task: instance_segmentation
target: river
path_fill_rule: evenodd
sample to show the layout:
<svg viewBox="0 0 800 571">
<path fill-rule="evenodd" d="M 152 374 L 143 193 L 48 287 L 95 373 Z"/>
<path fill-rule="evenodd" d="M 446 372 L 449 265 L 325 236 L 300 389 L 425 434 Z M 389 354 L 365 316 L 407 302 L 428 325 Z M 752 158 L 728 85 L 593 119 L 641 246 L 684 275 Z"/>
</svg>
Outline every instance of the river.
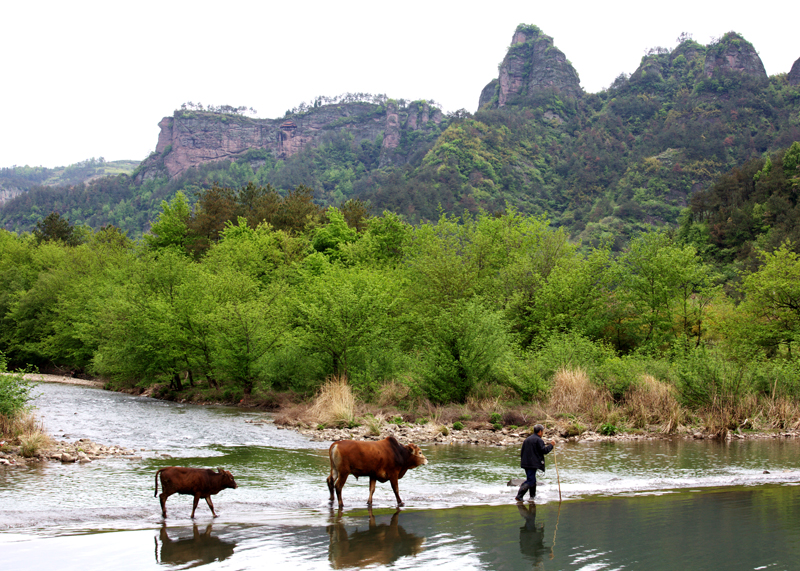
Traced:
<svg viewBox="0 0 800 571">
<path fill-rule="evenodd" d="M 302 435 L 275 427 L 266 415 L 225 407 L 201 407 L 115 393 L 92 388 L 45 383 L 38 386 L 37 411 L 51 435 L 68 440 L 87 438 L 136 450 L 141 459 L 111 458 L 81 465 L 52 462 L 25 468 L 0 468 L 0 561 L 3 569 L 229 569 L 294 568 L 315 569 L 390 568 L 399 569 L 609 569 L 800 569 L 800 441 L 775 439 L 720 442 L 686 440 L 567 444 L 557 448 L 558 476 L 551 454 L 546 475 L 540 479 L 536 505 L 515 506 L 508 479 L 522 477 L 516 448 L 422 445 L 430 464 L 408 472 L 399 484 L 405 507 L 397 511 L 389 484 L 378 484 L 373 511 L 365 509 L 369 481 L 349 479 L 344 489 L 344 511 L 331 510 L 325 480 L 328 470 L 327 443 L 312 442 Z M 191 497 L 175 495 L 167 503 L 169 517 L 164 522 L 153 491 L 155 470 L 172 465 L 231 469 L 240 488 L 224 490 L 212 499 L 219 517 L 214 519 L 202 500 L 194 521 L 190 520 Z"/>
</svg>

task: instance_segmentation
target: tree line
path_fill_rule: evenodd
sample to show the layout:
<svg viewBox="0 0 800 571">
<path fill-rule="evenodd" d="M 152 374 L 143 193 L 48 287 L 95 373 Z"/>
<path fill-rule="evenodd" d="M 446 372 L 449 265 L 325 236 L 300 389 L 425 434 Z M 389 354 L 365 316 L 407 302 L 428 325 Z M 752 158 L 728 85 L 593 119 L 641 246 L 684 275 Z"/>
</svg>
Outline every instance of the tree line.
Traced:
<svg viewBox="0 0 800 571">
<path fill-rule="evenodd" d="M 477 394 L 507 394 L 525 400 L 547 395 L 554 372 L 563 367 L 582 368 L 619 399 L 646 373 L 674 386 L 685 401 L 695 406 L 749 395 L 797 397 L 800 392 L 796 342 L 800 328 L 800 259 L 788 245 L 760 253 L 760 266 L 743 272 L 736 288 L 679 233 L 653 230 L 637 234 L 623 251 L 614 253 L 609 242 L 580 247 L 542 216 L 525 215 L 509 206 L 502 213 L 442 214 L 436 221 L 411 225 L 390 211 L 371 217 L 365 204 L 354 202 L 324 209 L 312 203 L 310 190 L 300 187 L 283 196 L 270 187 L 210 188 L 191 209 L 182 193 L 166 203 L 145 238 L 134 242 L 112 226 L 75 233 L 53 218 L 30 234 L 0 231 L 0 349 L 11 364 L 53 367 L 105 377 L 118 387 L 163 385 L 166 391 L 207 391 L 229 400 L 256 398 L 271 391 L 314 392 L 328 375 L 346 376 L 355 390 L 368 399 L 389 382 L 407 385 L 412 396 L 440 403 L 461 402 Z"/>
</svg>

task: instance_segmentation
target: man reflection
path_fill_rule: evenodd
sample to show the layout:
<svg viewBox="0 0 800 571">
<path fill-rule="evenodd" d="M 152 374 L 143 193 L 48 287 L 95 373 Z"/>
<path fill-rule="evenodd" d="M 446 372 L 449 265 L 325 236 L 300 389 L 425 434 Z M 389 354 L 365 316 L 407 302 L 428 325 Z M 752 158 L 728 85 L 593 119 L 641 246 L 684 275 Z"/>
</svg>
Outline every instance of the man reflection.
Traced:
<svg viewBox="0 0 800 571">
<path fill-rule="evenodd" d="M 155 538 L 156 544 L 156 561 L 161 564 L 184 565 L 188 568 L 194 567 L 226 559 L 232 555 L 236 544 L 211 535 L 212 525 L 207 525 L 205 531 L 201 534 L 196 523 L 193 527 L 193 537 L 172 539 L 168 536 L 166 525 L 161 526 L 159 537 Z"/>
<path fill-rule="evenodd" d="M 543 565 L 544 555 L 548 554 L 551 560 L 553 556 L 552 549 L 544 546 L 544 523 L 536 525 L 536 505 L 531 503 L 527 505 L 519 504 L 517 506 L 519 512 L 525 521 L 525 523 L 520 529 L 519 539 L 521 552 L 524 557 L 531 559 L 535 567 Z"/>
<path fill-rule="evenodd" d="M 342 520 L 342 511 L 340 509 L 335 517 L 331 510 L 332 524 L 326 527 L 330 538 L 329 559 L 333 568 L 364 567 L 370 565 L 388 565 L 405 556 L 415 556 L 421 552 L 425 538 L 406 532 L 404 528 L 398 524 L 400 510 L 398 509 L 392 516 L 389 524 L 376 524 L 372 509 L 369 507 L 369 529 L 348 532 Z"/>
</svg>

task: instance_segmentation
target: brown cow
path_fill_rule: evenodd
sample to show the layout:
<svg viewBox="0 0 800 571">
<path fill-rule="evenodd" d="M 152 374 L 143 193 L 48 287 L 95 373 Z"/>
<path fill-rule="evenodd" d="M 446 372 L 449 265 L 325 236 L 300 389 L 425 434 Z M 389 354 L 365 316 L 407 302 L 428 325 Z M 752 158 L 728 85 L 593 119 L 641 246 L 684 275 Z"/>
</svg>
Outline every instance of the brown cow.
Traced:
<svg viewBox="0 0 800 571">
<path fill-rule="evenodd" d="M 390 481 L 399 506 L 405 505 L 399 496 L 398 480 L 403 477 L 408 469 L 427 464 L 427 460 L 416 444 L 401 445 L 392 435 L 378 442 L 344 440 L 333 443 L 329 450 L 331 469 L 327 482 L 330 492 L 330 501 L 333 502 L 335 488 L 339 507 L 343 507 L 342 489 L 349 475 L 370 477 L 370 492 L 367 504 L 371 506 L 376 483 Z"/>
<path fill-rule="evenodd" d="M 154 498 L 158 493 L 158 481 L 160 476 L 163 491 L 159 496 L 162 509 L 162 515 L 166 519 L 166 501 L 169 496 L 176 493 L 194 496 L 191 518 L 194 518 L 199 499 L 204 498 L 211 510 L 214 517 L 217 517 L 210 496 L 218 493 L 224 488 L 238 488 L 231 472 L 219 468 L 217 473 L 210 469 L 203 469 L 180 467 L 166 467 L 157 471 L 155 477 L 155 489 Z"/>
</svg>

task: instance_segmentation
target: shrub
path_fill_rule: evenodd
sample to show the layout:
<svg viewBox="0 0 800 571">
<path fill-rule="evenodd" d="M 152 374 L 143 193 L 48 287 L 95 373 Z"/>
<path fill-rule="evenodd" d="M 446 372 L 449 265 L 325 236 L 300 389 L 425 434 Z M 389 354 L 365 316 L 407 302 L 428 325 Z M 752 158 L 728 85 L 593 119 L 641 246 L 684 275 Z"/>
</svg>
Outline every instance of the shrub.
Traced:
<svg viewBox="0 0 800 571">
<path fill-rule="evenodd" d="M 618 432 L 619 432 L 618 428 L 614 424 L 606 422 L 601 425 L 599 429 L 600 434 L 608 436 L 612 436 Z"/>
<path fill-rule="evenodd" d="M 700 348 L 679 356 L 675 361 L 674 368 L 675 382 L 679 397 L 683 404 L 695 408 L 707 407 L 721 400 L 734 402 L 753 391 L 751 375 L 746 366 L 724 360 L 723 356 L 717 352 Z"/>
<path fill-rule="evenodd" d="M 580 435 L 586 428 L 576 421 L 574 421 L 567 424 L 560 432 L 562 437 L 570 437 Z"/>
<path fill-rule="evenodd" d="M 597 384 L 608 390 L 614 400 L 620 402 L 625 394 L 641 375 L 643 371 L 640 363 L 633 359 L 615 357 L 607 360 L 598 366 L 595 372 L 595 379 Z"/>
<path fill-rule="evenodd" d="M 597 366 L 616 356 L 613 348 L 603 343 L 595 342 L 575 333 L 566 333 L 551 336 L 545 345 L 535 352 L 531 365 L 541 377 L 548 379 L 552 377 L 560 370 L 574 370 L 581 369 L 592 374 Z"/>
<path fill-rule="evenodd" d="M 503 424 L 510 427 L 513 426 L 515 427 L 527 425 L 527 420 L 524 415 L 518 412 L 514 411 L 510 411 L 503 414 L 502 419 Z"/>
<path fill-rule="evenodd" d="M 501 315 L 484 307 L 477 301 L 471 301 L 455 306 L 436 320 L 436 329 L 430 332 L 421 372 L 425 382 L 425 391 L 430 400 L 437 403 L 456 402 L 463 403 L 472 389 L 476 384 L 490 379 L 497 371 L 510 349 L 511 341 Z"/>
<path fill-rule="evenodd" d="M 497 424 L 501 422 L 502 416 L 501 414 L 495 412 L 491 414 L 489 418 L 489 422 L 492 424 Z"/>
<path fill-rule="evenodd" d="M 461 422 L 458 421 L 453 424 L 453 429 L 456 430 L 461 430 L 465 427 L 464 426 Z"/>
<path fill-rule="evenodd" d="M 33 397 L 30 392 L 34 388 L 35 384 L 25 379 L 23 372 L 17 372 L 11 373 L 7 372 L 7 364 L 4 353 L 0 352 L 0 415 L 11 418 L 23 412 L 28 408 L 28 404 Z"/>
</svg>

